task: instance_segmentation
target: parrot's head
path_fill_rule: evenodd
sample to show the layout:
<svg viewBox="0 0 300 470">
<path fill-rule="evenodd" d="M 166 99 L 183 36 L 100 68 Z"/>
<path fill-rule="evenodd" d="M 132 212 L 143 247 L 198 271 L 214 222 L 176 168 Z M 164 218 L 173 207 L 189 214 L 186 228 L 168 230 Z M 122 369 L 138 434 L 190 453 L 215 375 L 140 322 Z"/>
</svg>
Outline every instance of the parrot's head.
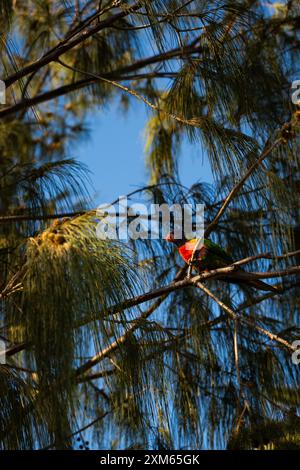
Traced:
<svg viewBox="0 0 300 470">
<path fill-rule="evenodd" d="M 172 243 L 176 244 L 175 245 L 180 247 L 181 246 L 187 241 L 183 235 L 182 236 L 181 238 L 175 238 L 174 233 L 174 232 L 170 231 L 165 238 L 166 241 Z"/>
</svg>

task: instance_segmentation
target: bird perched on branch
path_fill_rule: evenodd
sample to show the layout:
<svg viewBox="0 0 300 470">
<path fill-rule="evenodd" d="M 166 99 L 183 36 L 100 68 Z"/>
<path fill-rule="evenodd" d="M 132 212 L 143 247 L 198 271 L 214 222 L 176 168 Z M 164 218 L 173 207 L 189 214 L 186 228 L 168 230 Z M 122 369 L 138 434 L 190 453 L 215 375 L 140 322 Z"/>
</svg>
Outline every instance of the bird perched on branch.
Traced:
<svg viewBox="0 0 300 470">
<path fill-rule="evenodd" d="M 189 240 L 183 239 L 177 239 L 174 237 L 174 233 L 170 232 L 166 237 L 166 241 L 173 243 L 177 246 L 179 253 L 186 263 L 190 264 L 192 260 L 193 267 L 195 267 L 198 272 L 209 271 L 215 269 L 222 268 L 233 264 L 234 262 L 233 258 L 223 249 L 220 246 L 208 239 L 204 239 L 204 242 L 198 246 L 195 252 L 195 248 L 199 241 L 200 240 L 196 238 Z M 239 268 L 233 272 L 218 278 L 224 281 L 237 284 L 241 284 L 264 291 L 280 293 L 279 287 L 272 286 L 258 279 L 246 279 L 245 276 L 246 272 Z"/>
</svg>

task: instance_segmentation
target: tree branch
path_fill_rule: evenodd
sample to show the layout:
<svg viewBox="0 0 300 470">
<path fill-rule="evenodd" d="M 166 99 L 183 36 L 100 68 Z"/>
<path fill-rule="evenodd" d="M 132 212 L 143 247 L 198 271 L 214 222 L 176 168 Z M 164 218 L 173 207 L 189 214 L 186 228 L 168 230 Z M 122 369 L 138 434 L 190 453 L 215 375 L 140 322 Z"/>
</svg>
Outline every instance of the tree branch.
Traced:
<svg viewBox="0 0 300 470">
<path fill-rule="evenodd" d="M 300 254 L 300 250 L 295 250 L 297 251 L 290 252 L 280 255 L 273 255 L 269 253 L 263 253 L 245 258 L 234 263 L 233 264 L 233 265 L 238 266 L 240 266 L 254 261 L 260 259 L 280 260 L 283 259 L 296 256 Z"/>
<path fill-rule="evenodd" d="M 210 233 L 214 230 L 223 214 L 227 208 L 230 203 L 244 184 L 254 171 L 263 161 L 279 144 L 283 142 L 283 137 L 279 137 L 271 144 L 267 142 L 264 149 L 261 154 L 259 158 L 253 163 L 245 174 L 231 190 L 228 195 L 225 199 L 223 205 L 222 205 L 213 221 L 211 222 L 205 231 L 205 237 L 209 237 Z"/>
<path fill-rule="evenodd" d="M 227 275 L 233 272 L 236 268 L 233 266 L 229 266 L 217 269 L 202 273 L 190 279 L 187 278 L 173 282 L 164 287 L 152 290 L 146 293 L 136 296 L 110 308 L 104 312 L 101 312 L 100 316 L 106 316 L 113 315 L 122 311 L 133 307 L 154 299 L 165 295 L 180 289 L 185 288 L 191 286 L 194 280 L 200 281 L 212 278 L 216 278 L 222 276 Z M 186 272 L 186 264 L 178 273 L 176 278 L 183 275 L 181 274 Z M 75 326 L 80 327 L 86 325 L 86 320 L 78 322 L 79 323 Z"/>
<path fill-rule="evenodd" d="M 102 81 L 111 85 L 138 99 L 148 106 L 151 109 L 159 113 L 165 114 L 170 118 L 182 124 L 194 127 L 199 127 L 199 117 L 197 121 L 194 119 L 186 119 L 173 113 L 171 113 L 158 107 L 158 106 L 152 103 L 151 101 L 134 90 L 131 89 L 126 86 L 120 84 L 113 80 L 110 80 L 100 75 L 84 71 L 74 67 L 70 66 L 62 61 L 57 59 L 57 62 L 66 68 L 71 70 L 85 75 L 100 81 Z"/>
<path fill-rule="evenodd" d="M 238 315 L 230 308 L 225 304 L 217 297 L 205 286 L 201 283 L 195 280 L 194 279 L 193 284 L 200 288 L 202 290 L 218 304 L 234 321 L 238 320 L 241 322 L 246 324 L 252 328 L 267 336 L 271 340 L 279 343 L 284 346 L 288 349 L 293 351 L 297 350 L 297 347 L 292 345 L 285 340 L 269 331 L 264 328 L 257 325 L 252 321 L 240 315 Z"/>
<path fill-rule="evenodd" d="M 122 344 L 127 340 L 130 335 L 140 327 L 143 323 L 161 304 L 165 299 L 166 295 L 159 299 L 148 309 L 140 315 L 140 317 L 134 321 L 131 327 L 121 336 L 106 348 L 98 353 L 92 358 L 84 364 L 77 368 L 76 372 L 76 376 L 79 376 L 83 374 L 101 361 L 108 356 L 113 352 Z"/>
<path fill-rule="evenodd" d="M 110 17 L 102 21 L 100 21 L 94 26 L 89 27 L 79 34 L 74 39 L 63 41 L 49 51 L 36 61 L 28 65 L 11 75 L 3 79 L 7 89 L 18 80 L 34 72 L 56 60 L 63 54 L 69 51 L 90 37 L 102 30 L 109 27 L 114 23 L 128 15 L 130 13 L 140 8 L 141 4 L 138 2 L 137 4 Z"/>
<path fill-rule="evenodd" d="M 200 282 L 209 279 L 223 279 L 235 281 L 234 274 L 237 266 L 231 265 L 226 267 L 204 272 L 192 278 L 186 278 L 178 281 L 186 269 L 186 265 L 179 271 L 174 281 L 168 285 L 164 287 L 152 290 L 144 294 L 126 300 L 120 304 L 114 306 L 104 313 L 107 315 L 113 315 L 123 310 L 128 309 L 154 299 L 161 297 L 160 302 L 170 293 L 193 285 L 201 285 L 201 289 L 211 297 L 230 315 L 232 319 L 236 319 L 236 313 L 218 299 L 214 297 L 210 290 Z M 239 271 L 238 275 L 239 279 L 247 280 L 273 278 L 277 277 L 286 276 L 293 274 L 300 273 L 300 266 L 295 266 L 284 270 L 266 273 L 262 272 L 250 273 Z M 29 343 L 23 343 L 12 347 L 6 351 L 7 355 L 11 356 L 23 350 L 29 346 Z M 88 369 L 98 362 L 99 354 L 89 361 L 89 365 Z M 77 328 L 86 325 L 86 319 L 76 325 Z M 76 373 L 79 374 L 85 372 L 85 364 L 82 369 Z M 134 323 L 133 328 L 136 329 L 140 324 Z M 151 312 L 152 305 L 146 313 Z M 255 325 L 256 330 L 261 328 Z M 245 322 L 247 320 L 241 319 Z M 263 332 L 265 330 L 259 329 Z"/>
<path fill-rule="evenodd" d="M 152 65 L 159 62 L 172 60 L 177 57 L 184 57 L 200 51 L 200 47 L 195 47 L 193 44 L 184 48 L 178 48 L 143 59 L 139 60 L 132 64 L 102 75 L 102 78 L 121 81 L 135 80 L 136 76 L 125 76 L 128 74 L 144 68 L 149 65 Z M 91 85 L 100 79 L 89 77 L 67 85 L 62 86 L 50 91 L 43 93 L 32 98 L 24 99 L 18 103 L 0 110 L 0 119 L 11 115 L 28 108 L 54 99 L 80 89 L 86 86 Z M 149 72 L 150 76 L 152 76 L 153 72 Z M 146 72 L 144 78 L 146 78 L 148 74 Z"/>
</svg>

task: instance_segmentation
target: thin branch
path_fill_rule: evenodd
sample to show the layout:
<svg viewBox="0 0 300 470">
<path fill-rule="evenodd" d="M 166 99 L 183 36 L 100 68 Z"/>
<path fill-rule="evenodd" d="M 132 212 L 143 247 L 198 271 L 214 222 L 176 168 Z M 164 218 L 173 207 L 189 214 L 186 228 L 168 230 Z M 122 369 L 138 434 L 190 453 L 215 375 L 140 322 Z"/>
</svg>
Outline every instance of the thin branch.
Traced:
<svg viewBox="0 0 300 470">
<path fill-rule="evenodd" d="M 243 420 L 244 415 L 247 409 L 249 409 L 249 404 L 245 396 L 244 389 L 244 385 L 241 379 L 239 360 L 238 339 L 238 331 L 239 321 L 237 318 L 234 322 L 234 353 L 235 363 L 236 375 L 239 388 L 239 392 L 240 396 L 237 405 L 237 411 L 239 416 L 237 420 L 236 428 L 235 429 L 235 433 L 238 434 L 240 430 Z M 240 403 L 243 399 L 244 405 L 242 410 L 240 414 Z"/>
<path fill-rule="evenodd" d="M 297 347 L 292 345 L 287 341 L 283 339 L 279 336 L 262 327 L 253 323 L 252 321 L 247 319 L 248 318 L 240 317 L 242 322 L 255 329 L 259 332 L 267 336 L 272 341 L 278 342 L 284 346 L 288 349 L 292 351 L 296 351 Z"/>
<path fill-rule="evenodd" d="M 93 380 L 97 380 L 114 374 L 116 369 L 113 369 L 100 371 L 93 374 L 87 375 L 82 376 L 77 379 L 78 383 L 87 382 Z M 215 326 L 221 323 L 227 319 L 227 315 L 222 314 L 217 317 L 213 319 L 204 322 L 199 325 L 202 328 L 210 328 Z M 172 345 L 174 342 L 174 340 L 182 339 L 187 337 L 187 335 L 191 335 L 191 328 L 185 328 L 181 330 L 182 335 L 171 338 L 169 341 L 172 341 Z M 113 348 L 110 352 L 108 347 L 99 354 L 105 353 L 100 360 L 101 360 L 108 356 L 115 348 L 115 343 L 112 343 Z M 153 352 L 145 357 L 145 361 L 153 358 L 154 354 Z M 160 354 L 162 351 L 167 349 L 170 345 L 165 345 L 163 349 L 159 349 L 159 351 L 154 352 Z M 122 337 L 117 340 L 117 343 L 121 343 L 119 342 Z"/>
<path fill-rule="evenodd" d="M 242 394 L 242 385 L 240 372 L 239 361 L 238 341 L 238 319 L 237 319 L 235 320 L 234 321 L 234 325 L 233 344 L 234 354 L 236 373 L 237 379 L 239 386 L 240 393 Z"/>
<path fill-rule="evenodd" d="M 266 279 L 289 276 L 289 275 L 296 274 L 300 272 L 300 265 L 298 265 L 289 268 L 275 271 L 265 272 L 249 272 L 239 271 L 238 274 L 239 279 L 245 280 Z M 229 276 L 228 277 L 229 280 L 231 276 L 233 280 L 234 278 L 234 274 Z"/>
<path fill-rule="evenodd" d="M 289 257 L 293 257 L 298 255 L 300 254 L 300 250 L 295 250 L 297 251 L 290 252 L 280 255 L 273 255 L 269 253 L 263 253 L 248 257 L 233 263 L 233 265 L 238 266 L 240 266 L 254 261 L 259 259 L 263 259 L 278 260 L 285 259 Z"/>
<path fill-rule="evenodd" d="M 276 335 L 262 327 L 259 326 L 249 319 L 239 315 L 235 312 L 229 307 L 225 304 L 217 297 L 205 286 L 201 282 L 193 281 L 194 284 L 202 290 L 218 304 L 233 320 L 238 320 L 241 322 L 246 324 L 252 328 L 267 336 L 271 340 L 279 343 L 284 346 L 288 349 L 293 351 L 297 350 L 297 347 L 292 345 L 288 342 L 280 337 Z"/>
<path fill-rule="evenodd" d="M 0 224 L 3 223 L 11 222 L 32 221 L 38 221 L 56 219 L 63 218 L 80 216 L 85 214 L 90 211 L 73 211 L 75 212 L 57 213 L 53 214 L 27 215 L 14 215 L 0 216 Z"/>
<path fill-rule="evenodd" d="M 212 231 L 216 228 L 218 222 L 224 213 L 230 203 L 234 198 L 239 191 L 247 180 L 256 169 L 265 159 L 277 146 L 283 142 L 283 137 L 278 138 L 271 144 L 267 142 L 263 151 L 258 159 L 253 163 L 245 174 L 231 190 L 228 195 L 225 199 L 223 205 L 222 205 L 213 221 L 211 222 L 205 231 L 205 237 L 208 237 Z"/>
<path fill-rule="evenodd" d="M 112 80 L 126 81 L 135 79 L 134 75 L 133 77 L 124 75 L 131 73 L 162 61 L 165 62 L 173 59 L 177 57 L 185 57 L 195 53 L 199 53 L 201 49 L 200 47 L 196 47 L 192 44 L 183 48 L 176 48 L 166 52 L 157 54 L 144 59 L 139 60 L 130 65 L 123 67 L 119 69 L 103 75 L 102 77 Z M 46 92 L 32 98 L 24 99 L 18 103 L 0 110 L 0 119 L 8 116 L 41 103 L 46 102 L 80 89 L 86 86 L 91 85 L 98 81 L 96 78 L 90 78 L 80 80 L 76 82 L 68 84 Z M 150 76 L 151 76 L 153 72 L 149 72 Z"/>
<path fill-rule="evenodd" d="M 205 285 L 198 281 L 192 279 L 191 280 L 194 285 L 198 287 L 204 292 L 218 304 L 229 316 L 229 317 L 235 321 L 239 318 L 238 317 L 235 312 L 213 294 Z"/>
<path fill-rule="evenodd" d="M 158 288 L 124 301 L 119 304 L 112 307 L 105 311 L 101 312 L 101 318 L 104 314 L 106 316 L 113 315 L 122 311 L 133 307 L 154 299 L 165 295 L 180 289 L 188 287 L 192 285 L 194 281 L 200 281 L 212 278 L 217 278 L 221 276 L 227 275 L 233 272 L 236 268 L 233 266 L 228 266 L 226 267 L 217 269 L 202 273 L 190 279 L 187 278 L 173 282 L 164 287 Z M 187 264 L 177 273 L 176 278 L 181 277 L 186 271 Z M 81 321 L 75 326 L 80 327 L 86 325 L 87 319 L 85 319 Z"/>
<path fill-rule="evenodd" d="M 2 354 L 4 357 L 10 357 L 28 348 L 29 344 L 24 342 L 17 345 L 13 346 L 10 348 L 4 351 Z"/>
<path fill-rule="evenodd" d="M 25 272 L 25 269 L 24 264 L 10 279 L 7 284 L 1 292 L 0 295 L 0 299 L 7 297 L 13 293 L 17 291 L 23 290 L 22 289 L 22 284 L 21 279 Z"/>
<path fill-rule="evenodd" d="M 132 12 L 140 8 L 142 4 L 138 3 L 137 4 L 110 17 L 102 21 L 98 22 L 95 26 L 89 27 L 79 34 L 73 39 L 66 42 L 62 42 L 42 56 L 41 58 L 19 70 L 13 74 L 3 79 L 7 88 L 9 87 L 18 80 L 34 72 L 56 60 L 63 54 L 69 51 L 86 40 L 87 39 L 100 31 L 111 26 L 117 21 L 123 18 Z"/>
<path fill-rule="evenodd" d="M 105 78 L 102 76 L 89 72 L 87 72 L 69 65 L 63 62 L 62 60 L 58 59 L 57 62 L 66 68 L 78 73 L 88 76 L 97 80 L 102 81 L 111 85 L 127 93 L 141 101 L 145 104 L 151 109 L 159 113 L 166 115 L 170 118 L 182 124 L 194 127 L 199 127 L 199 117 L 197 120 L 193 119 L 186 119 L 173 113 L 167 111 L 152 103 L 151 101 L 134 90 L 131 89 L 124 85 L 122 85 L 115 81 Z"/>
<path fill-rule="evenodd" d="M 35 214 L 13 215 L 8 215 L 0 216 L 0 224 L 2 223 L 18 221 L 41 220 L 66 218 L 67 217 L 75 217 L 90 214 L 96 214 L 97 209 L 92 209 L 90 210 L 86 210 L 70 212 L 65 213 L 45 214 L 41 214 L 33 215 Z M 141 192 L 151 191 L 153 189 L 163 186 L 170 186 L 174 185 L 176 186 L 180 186 L 185 189 L 188 189 L 184 186 L 179 184 L 180 183 L 169 181 L 171 182 L 163 182 L 155 184 L 144 186 L 136 189 L 126 194 L 126 197 L 129 198 Z M 119 202 L 118 198 L 106 206 L 110 207 L 114 205 Z"/>
<path fill-rule="evenodd" d="M 247 400 L 244 400 L 244 405 L 242 410 L 238 417 L 236 425 L 234 431 L 234 436 L 237 437 L 240 431 L 243 421 L 244 416 L 246 412 L 249 408 L 249 404 Z"/>
<path fill-rule="evenodd" d="M 159 299 L 144 312 L 135 320 L 130 328 L 121 336 L 106 348 L 98 353 L 92 358 L 84 364 L 77 368 L 76 373 L 77 376 L 80 376 L 100 362 L 112 353 L 129 338 L 129 336 L 141 326 L 144 322 L 161 304 L 165 300 L 166 296 L 164 296 Z"/>
<path fill-rule="evenodd" d="M 93 380 L 97 380 L 103 378 L 113 375 L 115 373 L 115 369 L 108 369 L 110 370 L 105 370 L 92 374 L 88 375 L 84 375 L 81 377 L 77 379 L 77 383 L 83 383 L 88 382 Z"/>
</svg>

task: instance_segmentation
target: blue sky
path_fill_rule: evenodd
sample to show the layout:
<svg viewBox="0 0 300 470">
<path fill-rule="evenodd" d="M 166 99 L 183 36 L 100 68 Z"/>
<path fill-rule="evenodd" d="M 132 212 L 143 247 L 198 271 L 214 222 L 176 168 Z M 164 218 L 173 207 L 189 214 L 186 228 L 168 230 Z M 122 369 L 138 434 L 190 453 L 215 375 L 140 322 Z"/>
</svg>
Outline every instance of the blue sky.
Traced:
<svg viewBox="0 0 300 470">
<path fill-rule="evenodd" d="M 94 204 L 109 203 L 120 195 L 124 195 L 137 188 L 145 185 L 148 181 L 144 160 L 144 150 L 143 131 L 149 114 L 144 104 L 130 100 L 130 104 L 134 103 L 127 114 L 122 113 L 116 102 L 107 109 L 97 111 L 93 108 L 93 114 L 88 116 L 88 126 L 90 130 L 90 138 L 80 143 L 73 157 L 78 158 L 87 165 L 92 172 L 92 181 L 96 191 Z M 198 181 L 212 182 L 212 174 L 207 159 L 203 159 L 201 151 L 197 146 L 184 142 L 179 166 L 181 183 L 188 186 Z M 270 13 L 272 4 L 281 3 L 271 0 L 265 4 L 266 12 Z"/>
<path fill-rule="evenodd" d="M 122 113 L 116 103 L 109 108 L 96 112 L 88 117 L 88 125 L 90 132 L 89 139 L 80 142 L 73 157 L 77 157 L 90 168 L 93 185 L 96 191 L 94 204 L 108 203 L 118 198 L 119 195 L 124 195 L 133 190 L 146 184 L 148 179 L 144 161 L 144 146 L 143 133 L 149 114 L 144 105 L 137 101 L 127 114 Z M 182 183 L 189 186 L 199 180 L 211 182 L 212 176 L 209 165 L 202 156 L 201 150 L 196 144 L 192 145 L 184 141 L 182 147 L 179 168 Z M 86 437 L 92 442 L 92 448 L 96 448 L 91 437 L 88 433 Z"/>
<path fill-rule="evenodd" d="M 89 114 L 87 124 L 90 132 L 89 137 L 78 145 L 75 156 L 87 165 L 90 171 L 95 193 L 94 204 L 109 203 L 120 195 L 124 195 L 131 191 L 148 183 L 148 176 L 146 170 L 144 156 L 144 144 L 143 133 L 149 114 L 144 104 L 136 102 L 125 115 L 115 102 L 110 108 L 93 112 L 93 116 Z M 209 182 L 213 181 L 209 165 L 202 156 L 200 147 L 196 144 L 191 144 L 183 142 L 179 167 L 182 184 L 189 186 L 199 180 Z"/>
</svg>

